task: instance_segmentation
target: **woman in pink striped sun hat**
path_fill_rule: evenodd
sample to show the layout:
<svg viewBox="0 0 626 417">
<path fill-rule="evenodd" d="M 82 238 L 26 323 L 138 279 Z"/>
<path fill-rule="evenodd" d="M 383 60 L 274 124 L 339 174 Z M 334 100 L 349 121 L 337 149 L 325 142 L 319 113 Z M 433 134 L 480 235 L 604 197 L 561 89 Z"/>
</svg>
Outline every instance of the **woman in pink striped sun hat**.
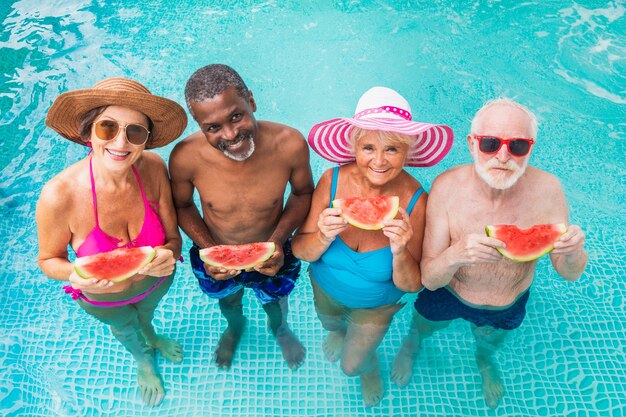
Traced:
<svg viewBox="0 0 626 417">
<path fill-rule="evenodd" d="M 355 155 L 350 136 L 354 126 L 366 130 L 388 131 L 416 137 L 410 145 L 405 165 L 413 167 L 426 167 L 435 165 L 444 158 L 451 148 L 453 140 L 453 132 L 451 128 L 445 125 L 424 123 L 413 121 L 410 106 L 406 100 L 398 93 L 390 88 L 382 87 L 373 87 L 362 95 L 357 105 L 354 116 L 350 118 L 336 118 L 319 123 L 313 126 L 308 136 L 308 141 L 313 150 L 326 160 L 342 164 L 354 161 Z"/>
<path fill-rule="evenodd" d="M 325 159 L 341 164 L 323 173 L 313 194 L 310 210 L 304 223 L 292 239 L 293 254 L 308 262 L 316 312 L 327 334 L 322 346 L 325 355 L 331 362 L 340 361 L 341 370 L 348 376 L 358 376 L 364 402 L 370 406 L 378 403 L 385 393 L 376 351 L 395 314 L 403 305 L 401 298 L 405 292 L 415 292 L 422 288 L 420 266 L 427 197 L 419 181 L 405 170 L 405 166 L 430 166 L 440 161 L 450 149 L 453 136 L 450 127 L 411 121 L 411 110 L 406 100 L 393 90 L 375 86 L 361 97 L 354 117 L 329 120 L 313 127 L 308 140 L 313 149 Z M 357 201 L 357 211 L 348 209 L 347 201 Z M 386 209 L 388 220 L 381 220 L 378 214 Z M 350 224 L 345 217 L 351 211 L 353 216 Z M 355 222 L 354 213 L 360 216 Z M 373 217 L 376 221 L 366 224 Z"/>
</svg>

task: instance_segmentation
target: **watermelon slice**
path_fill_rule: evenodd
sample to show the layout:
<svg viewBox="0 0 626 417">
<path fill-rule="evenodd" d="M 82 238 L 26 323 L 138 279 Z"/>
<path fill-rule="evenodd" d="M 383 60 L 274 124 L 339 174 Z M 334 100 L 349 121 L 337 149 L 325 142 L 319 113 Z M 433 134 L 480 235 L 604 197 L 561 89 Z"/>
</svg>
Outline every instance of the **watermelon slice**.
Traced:
<svg viewBox="0 0 626 417">
<path fill-rule="evenodd" d="M 248 270 L 270 258 L 275 250 L 275 242 L 257 242 L 248 244 L 234 245 L 218 245 L 199 250 L 200 257 L 203 262 L 212 266 L 232 270 Z"/>
<path fill-rule="evenodd" d="M 336 199 L 332 201 L 332 206 L 342 209 L 341 216 L 347 220 L 349 224 L 362 229 L 369 230 L 378 230 L 383 228 L 383 221 L 393 219 L 397 214 L 399 207 L 399 196 L 380 196 L 378 197 L 355 197 L 340 199 Z"/>
<path fill-rule="evenodd" d="M 78 275 L 84 278 L 95 278 L 109 280 L 117 283 L 125 280 L 135 275 L 139 270 L 152 261 L 157 252 L 150 246 L 130 248 L 120 248 L 115 250 L 94 255 L 77 258 L 74 263 L 74 268 Z"/>
<path fill-rule="evenodd" d="M 487 225 L 485 229 L 488 236 L 493 237 L 507 244 L 505 248 L 498 248 L 498 251 L 504 256 L 512 260 L 520 262 L 525 262 L 534 260 L 546 254 L 552 250 L 554 242 L 563 234 L 566 232 L 567 228 L 565 224 L 560 223 L 558 224 L 540 224 L 524 230 L 514 225 Z"/>
</svg>

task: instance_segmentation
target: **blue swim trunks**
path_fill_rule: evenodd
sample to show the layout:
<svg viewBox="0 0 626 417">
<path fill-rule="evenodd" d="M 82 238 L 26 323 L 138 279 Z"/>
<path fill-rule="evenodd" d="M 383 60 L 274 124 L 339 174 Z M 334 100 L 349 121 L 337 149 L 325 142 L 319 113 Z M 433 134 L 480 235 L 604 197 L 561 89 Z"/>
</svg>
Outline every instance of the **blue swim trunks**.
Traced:
<svg viewBox="0 0 626 417">
<path fill-rule="evenodd" d="M 526 314 L 526 306 L 529 296 L 529 290 L 523 293 L 515 302 L 508 306 L 502 307 L 487 307 L 473 306 L 463 301 L 447 287 L 443 287 L 433 291 L 431 291 L 425 288 L 419 293 L 414 305 L 418 313 L 428 320 L 433 321 L 447 321 L 459 318 L 465 319 L 479 327 L 486 326 L 491 326 L 498 329 L 512 330 L 520 326 Z"/>
<path fill-rule="evenodd" d="M 196 277 L 203 292 L 212 298 L 221 299 L 235 293 L 244 287 L 252 289 L 262 304 L 276 301 L 288 295 L 293 289 L 300 272 L 301 266 L 300 260 L 294 257 L 291 250 L 290 239 L 283 245 L 284 259 L 284 264 L 274 277 L 267 276 L 256 271 L 243 271 L 233 278 L 226 280 L 216 280 L 205 272 L 203 263 L 199 256 L 199 247 L 194 244 L 190 250 L 190 260 L 193 272 Z"/>
</svg>

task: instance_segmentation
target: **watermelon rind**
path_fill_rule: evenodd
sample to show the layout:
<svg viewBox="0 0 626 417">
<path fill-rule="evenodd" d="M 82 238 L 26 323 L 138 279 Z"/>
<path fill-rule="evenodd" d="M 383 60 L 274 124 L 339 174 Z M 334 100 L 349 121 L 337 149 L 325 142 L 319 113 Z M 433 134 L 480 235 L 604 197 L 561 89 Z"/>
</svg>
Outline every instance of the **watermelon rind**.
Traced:
<svg viewBox="0 0 626 417">
<path fill-rule="evenodd" d="M 94 255 L 77 258 L 74 263 L 74 269 L 79 276 L 86 279 L 95 278 L 102 279 L 118 283 L 123 281 L 137 274 L 138 271 L 152 261 L 156 255 L 156 250 L 149 246 L 142 246 L 144 247 L 130 248 L 120 248 L 112 251 Z M 129 250 L 140 251 L 144 254 L 144 258 L 138 266 L 131 268 L 116 276 L 97 276 L 89 271 L 89 265 L 94 262 L 98 262 L 98 257 L 118 251 L 122 253 Z"/>
<path fill-rule="evenodd" d="M 536 252 L 528 253 L 524 256 L 517 256 L 511 253 L 505 248 L 496 248 L 503 256 L 517 262 L 527 262 L 535 260 L 551 252 L 554 248 L 554 241 L 534 251 Z M 486 225 L 485 228 L 486 233 L 489 237 L 498 238 L 497 235 L 498 227 L 503 226 L 512 226 L 510 225 Z M 549 225 L 551 226 L 560 233 L 559 237 L 567 231 L 567 226 L 562 223 Z M 532 227 L 528 229 L 520 229 L 521 233 L 532 229 Z"/>
<path fill-rule="evenodd" d="M 383 196 L 391 200 L 391 209 L 379 222 L 375 223 L 364 223 L 356 219 L 346 212 L 342 212 L 341 216 L 350 224 L 358 228 L 365 230 L 381 230 L 384 226 L 383 222 L 389 220 L 393 219 L 397 215 L 399 208 L 399 196 Z M 343 209 L 343 201 L 346 199 L 336 199 L 332 201 L 332 206 Z"/>
<path fill-rule="evenodd" d="M 234 245 L 218 245 L 202 249 L 199 252 L 200 259 L 205 263 L 214 267 L 235 270 L 249 270 L 253 268 L 257 265 L 264 262 L 272 256 L 275 251 L 275 242 L 254 242 L 253 245 L 260 245 L 265 248 L 265 251 L 255 258 L 240 264 L 235 264 L 226 266 L 223 264 L 216 261 L 215 259 L 211 258 L 211 254 L 213 251 L 226 250 L 233 250 L 231 251 L 243 250 L 250 244 Z"/>
</svg>

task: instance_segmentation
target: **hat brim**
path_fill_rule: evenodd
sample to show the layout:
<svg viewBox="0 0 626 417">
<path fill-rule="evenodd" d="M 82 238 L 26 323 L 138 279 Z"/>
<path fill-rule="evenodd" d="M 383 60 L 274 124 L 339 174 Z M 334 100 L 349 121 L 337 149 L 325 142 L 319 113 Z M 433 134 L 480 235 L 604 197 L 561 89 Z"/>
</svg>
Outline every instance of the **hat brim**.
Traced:
<svg viewBox="0 0 626 417">
<path fill-rule="evenodd" d="M 180 136 L 187 125 L 187 117 L 183 108 L 175 102 L 166 98 L 147 93 L 131 91 L 120 91 L 100 89 L 84 89 L 63 93 L 55 100 L 46 117 L 45 124 L 56 131 L 62 136 L 74 142 L 86 145 L 80 135 L 80 123 L 86 112 L 98 107 L 112 105 L 126 107 L 141 112 L 151 119 L 153 126 L 145 149 L 157 148 L 168 144 Z"/>
<path fill-rule="evenodd" d="M 350 132 L 354 126 L 368 130 L 390 131 L 410 136 L 417 138 L 410 145 L 405 164 L 412 167 L 426 167 L 435 165 L 445 157 L 451 148 L 453 141 L 453 132 L 451 128 L 445 125 L 438 125 L 397 119 L 383 118 L 356 119 L 352 118 L 335 118 L 314 125 L 308 136 L 308 142 L 312 149 L 324 159 L 340 164 L 348 163 L 355 160 L 355 155 L 350 143 Z"/>
</svg>

